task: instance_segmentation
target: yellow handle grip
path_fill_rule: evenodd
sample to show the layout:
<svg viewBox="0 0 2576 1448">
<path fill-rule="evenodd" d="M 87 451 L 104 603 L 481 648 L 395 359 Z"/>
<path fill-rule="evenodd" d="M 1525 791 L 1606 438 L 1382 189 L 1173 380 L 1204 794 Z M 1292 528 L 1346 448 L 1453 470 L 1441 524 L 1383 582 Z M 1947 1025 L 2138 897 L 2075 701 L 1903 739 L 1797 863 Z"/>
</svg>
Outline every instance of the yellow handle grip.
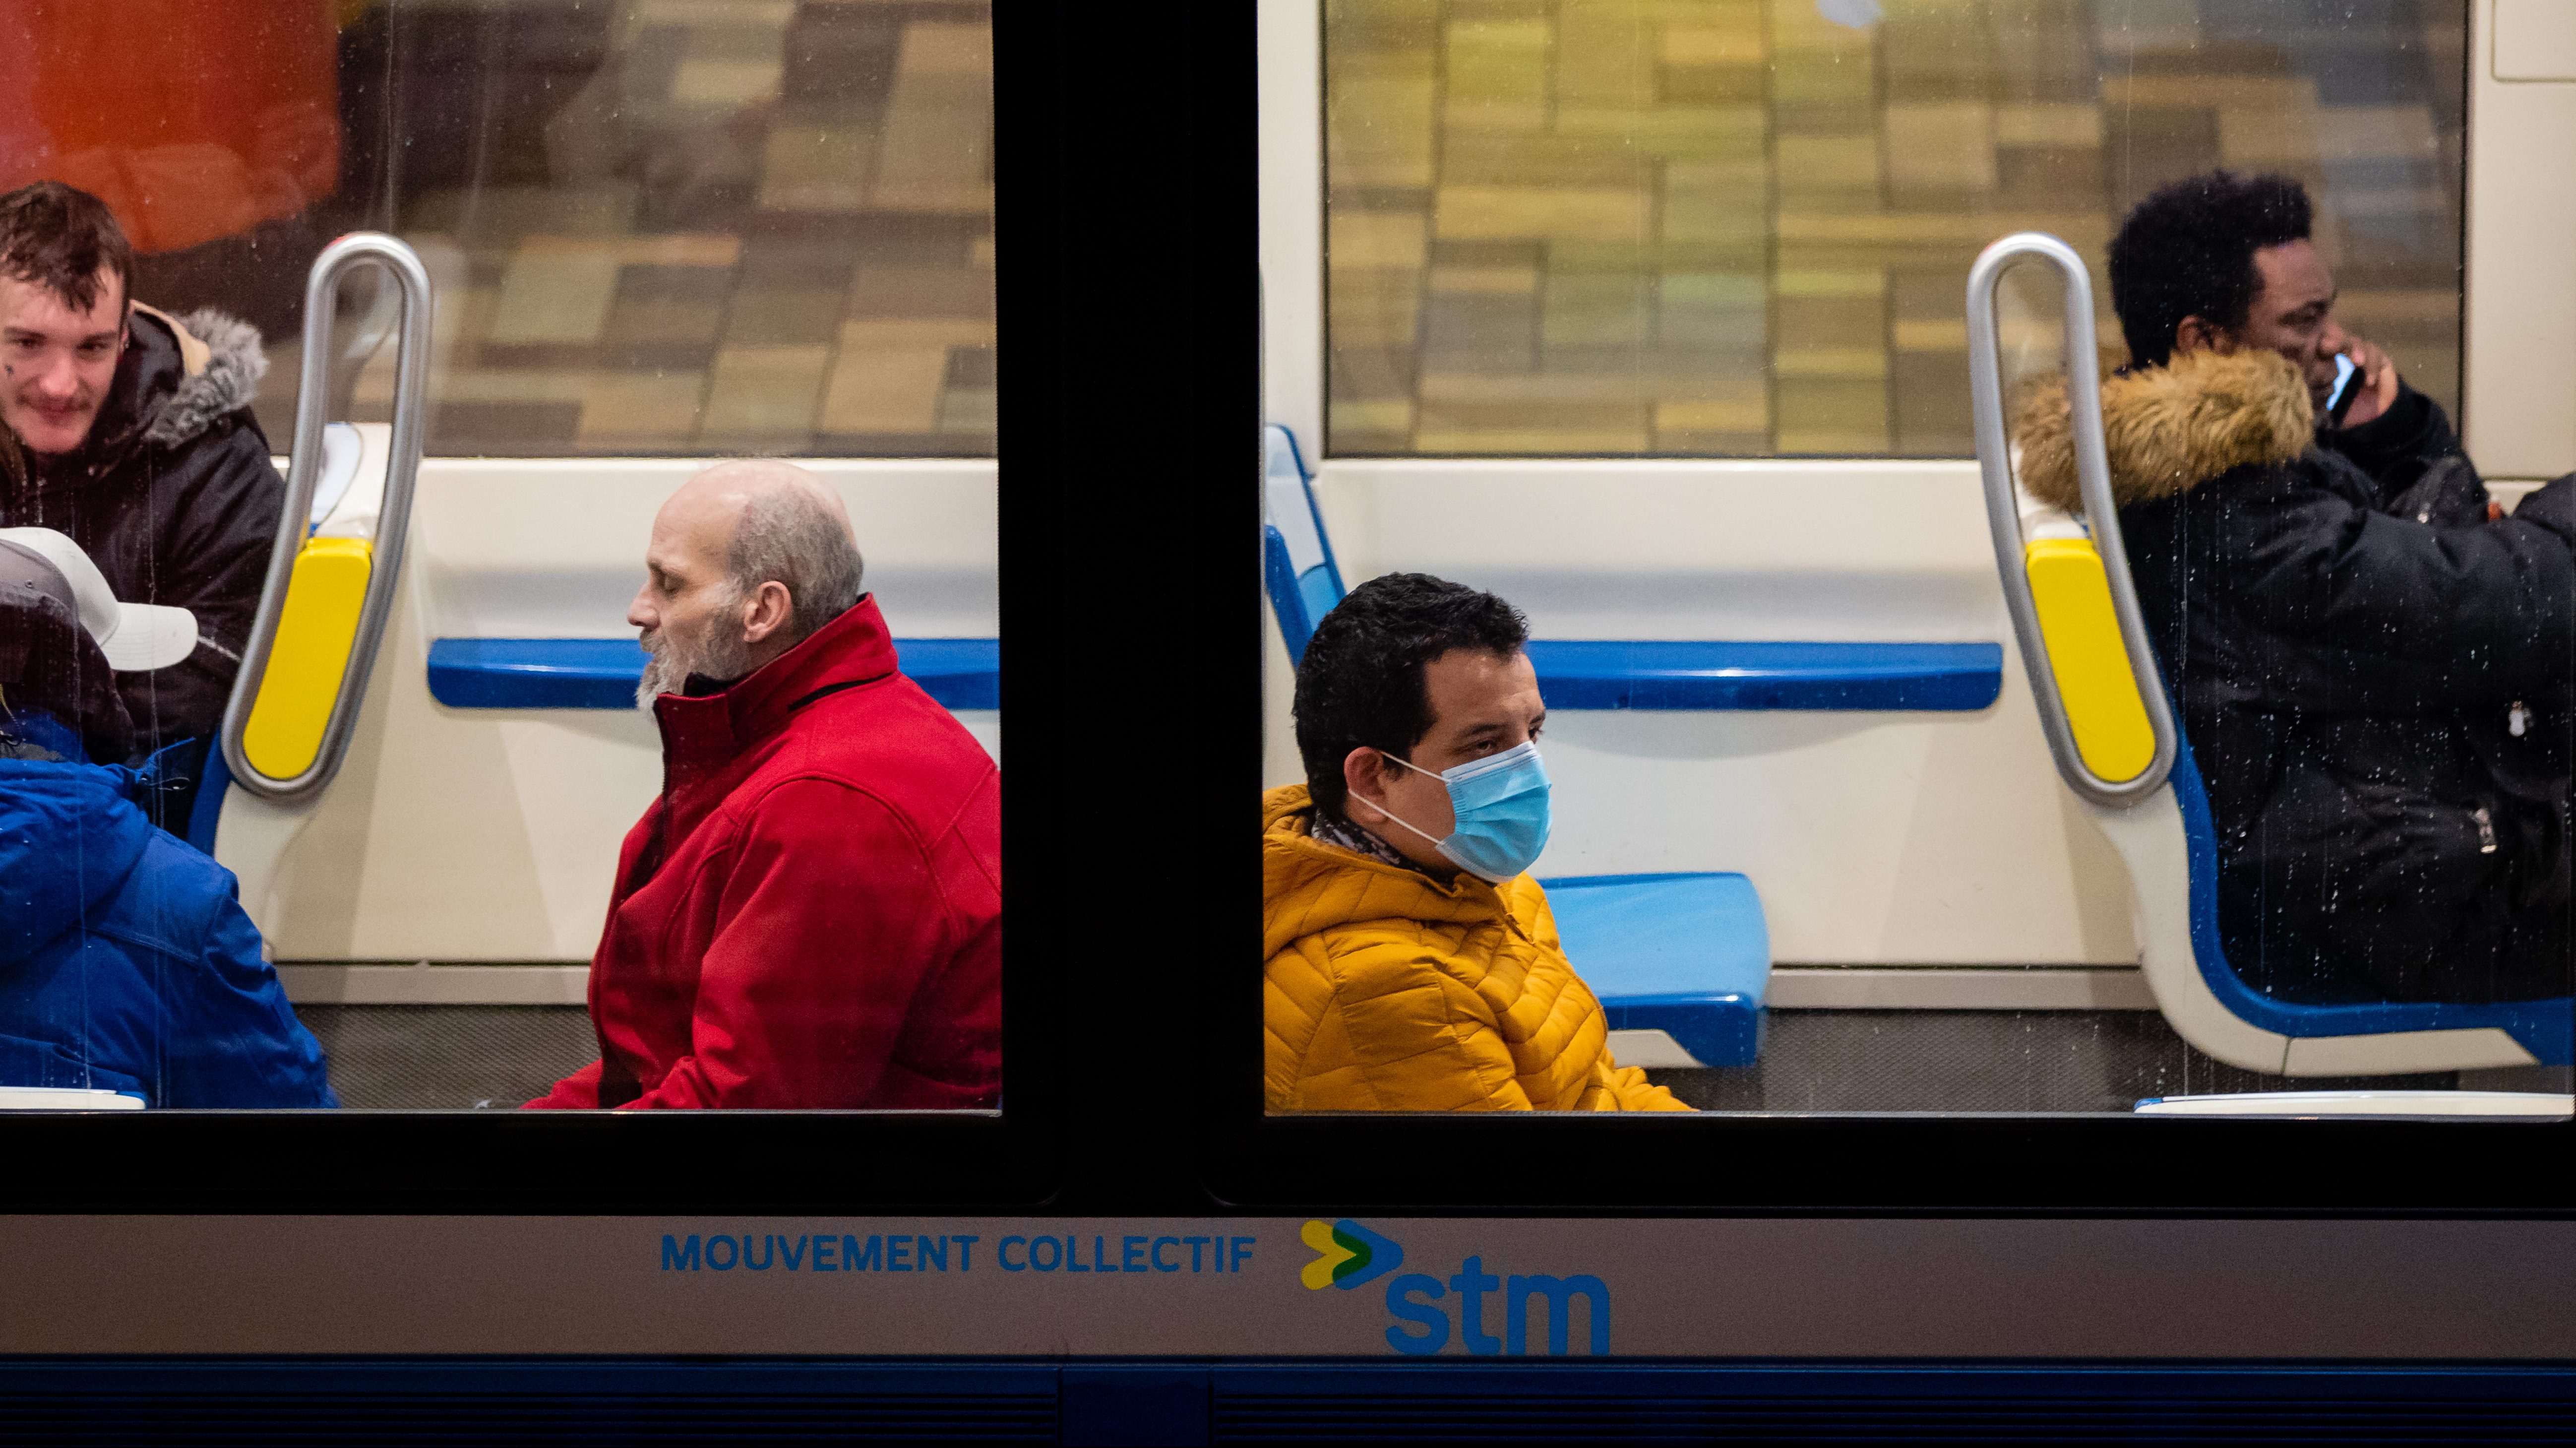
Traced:
<svg viewBox="0 0 2576 1448">
<path fill-rule="evenodd" d="M 2118 784 L 2142 775 L 2153 761 L 2155 749 L 2153 730 L 2122 638 L 2102 561 L 2090 539 L 2042 539 L 2025 547 L 2025 566 L 2045 649 L 2077 750 L 2087 769 L 2104 782 Z"/>
<path fill-rule="evenodd" d="M 289 780 L 310 768 L 318 757 L 325 730 L 348 664 L 371 569 L 372 544 L 362 538 L 313 538 L 297 554 L 283 607 L 276 640 L 244 733 L 242 750 L 250 763 L 270 779 Z"/>
</svg>

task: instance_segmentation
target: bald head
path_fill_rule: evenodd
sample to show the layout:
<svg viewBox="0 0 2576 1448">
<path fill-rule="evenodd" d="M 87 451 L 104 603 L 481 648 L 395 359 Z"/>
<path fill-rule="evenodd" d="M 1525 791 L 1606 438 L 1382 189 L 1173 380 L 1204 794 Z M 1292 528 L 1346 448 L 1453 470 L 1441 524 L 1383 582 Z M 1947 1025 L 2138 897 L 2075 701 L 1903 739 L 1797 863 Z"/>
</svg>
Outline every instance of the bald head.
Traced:
<svg viewBox="0 0 2576 1448">
<path fill-rule="evenodd" d="M 692 477 L 666 502 L 665 513 L 674 508 L 708 511 L 709 515 L 733 516 L 756 500 L 793 495 L 811 508 L 838 518 L 841 532 L 846 536 L 851 532 L 844 507 L 837 496 L 808 470 L 778 459 L 744 459 L 715 464 Z"/>
<path fill-rule="evenodd" d="M 846 509 L 839 496 L 804 468 L 769 458 L 722 463 L 691 478 L 664 507 L 693 513 L 711 548 L 720 529 L 728 571 L 735 588 L 747 596 L 769 581 L 785 586 L 794 606 L 789 631 L 799 640 L 843 612 L 861 596 L 863 567 Z"/>
<path fill-rule="evenodd" d="M 863 566 L 845 508 L 837 495 L 808 471 L 782 461 L 759 459 L 722 463 L 691 478 L 665 504 L 655 519 L 647 560 L 647 579 L 628 615 L 658 663 L 647 675 L 647 696 L 680 686 L 691 672 L 721 679 L 740 677 L 779 655 L 845 611 L 861 598 Z"/>
</svg>

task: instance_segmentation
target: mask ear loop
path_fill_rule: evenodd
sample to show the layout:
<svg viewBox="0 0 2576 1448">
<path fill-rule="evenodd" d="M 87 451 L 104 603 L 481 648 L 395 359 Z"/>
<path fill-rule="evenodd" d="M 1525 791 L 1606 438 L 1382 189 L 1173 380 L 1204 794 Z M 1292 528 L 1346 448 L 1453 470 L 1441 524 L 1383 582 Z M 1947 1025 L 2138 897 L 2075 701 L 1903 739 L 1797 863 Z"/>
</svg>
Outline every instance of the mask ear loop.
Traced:
<svg viewBox="0 0 2576 1448">
<path fill-rule="evenodd" d="M 1429 842 L 1436 848 L 1443 843 L 1442 837 L 1436 837 L 1404 820 L 1374 801 L 1366 801 L 1378 812 Z M 1436 773 L 1423 769 L 1385 751 L 1379 750 L 1380 757 L 1436 779 L 1443 777 Z"/>
</svg>

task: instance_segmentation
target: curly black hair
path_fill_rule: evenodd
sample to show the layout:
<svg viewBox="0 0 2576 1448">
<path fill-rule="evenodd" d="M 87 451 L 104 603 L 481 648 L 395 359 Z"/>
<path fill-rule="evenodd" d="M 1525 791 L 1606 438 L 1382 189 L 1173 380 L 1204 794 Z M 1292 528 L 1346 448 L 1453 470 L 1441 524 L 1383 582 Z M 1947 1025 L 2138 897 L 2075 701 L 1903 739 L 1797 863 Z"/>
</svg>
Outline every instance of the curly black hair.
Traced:
<svg viewBox="0 0 2576 1448">
<path fill-rule="evenodd" d="M 2254 258 L 2256 251 L 2311 237 L 2312 206 L 2303 184 L 2291 177 L 2269 173 L 2242 176 L 2220 168 L 2168 184 L 2152 192 L 2129 213 L 2109 248 L 2109 269 L 2113 302 L 2135 366 L 2161 366 L 2170 359 L 2180 322 L 2193 315 L 2230 330 L 2244 325 L 2261 282 Z"/>
<path fill-rule="evenodd" d="M 1396 572 L 1362 583 L 1320 621 L 1297 669 L 1293 706 L 1297 742 L 1315 806 L 1330 817 L 1342 817 L 1346 796 L 1343 762 L 1354 748 L 1376 748 L 1403 758 L 1429 733 L 1434 723 L 1425 680 L 1425 665 L 1454 649 L 1473 649 L 1506 656 L 1519 652 L 1529 636 L 1525 617 L 1496 595 L 1424 574 Z"/>
</svg>

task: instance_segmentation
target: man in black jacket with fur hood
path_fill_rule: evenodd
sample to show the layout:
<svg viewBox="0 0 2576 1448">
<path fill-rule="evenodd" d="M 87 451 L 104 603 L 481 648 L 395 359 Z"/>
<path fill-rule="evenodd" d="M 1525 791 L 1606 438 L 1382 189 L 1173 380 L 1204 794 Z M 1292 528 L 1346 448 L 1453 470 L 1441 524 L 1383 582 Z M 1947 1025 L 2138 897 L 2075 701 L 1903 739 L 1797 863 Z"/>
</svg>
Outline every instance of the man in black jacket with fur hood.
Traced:
<svg viewBox="0 0 2576 1448">
<path fill-rule="evenodd" d="M 187 608 L 196 618 L 199 641 L 193 656 L 165 670 L 119 675 L 119 688 L 135 727 L 137 758 L 177 745 L 165 766 L 155 822 L 183 834 L 206 751 L 220 724 L 263 583 L 285 490 L 250 406 L 266 364 L 257 330 L 209 310 L 176 319 L 130 301 L 131 249 L 113 216 L 99 199 L 57 182 L 39 182 L 0 196 L 0 480 L 0 527 L 42 526 L 67 534 L 88 553 L 119 599 Z"/>
<path fill-rule="evenodd" d="M 2576 474 L 2546 485 L 2501 517 L 2438 403 L 2402 383 L 2390 358 L 2335 323 L 2333 278 L 2310 240 L 2310 200 L 2295 179 L 2217 172 L 2165 186 L 2136 207 L 2111 245 L 2111 288 L 2133 360 L 2102 387 L 2105 427 L 2124 540 L 2154 649 L 2208 791 L 2219 843 L 2219 933 L 2230 963 L 2257 991 L 2300 1002 L 2489 1001 L 2566 995 L 2570 989 L 2570 683 L 2576 672 Z M 2042 501 L 2078 510 L 2063 385 L 2027 395 L 2017 421 L 2025 488 Z M 2341 426 L 2318 426 L 2343 355 L 2359 366 L 2361 394 Z"/>
</svg>

